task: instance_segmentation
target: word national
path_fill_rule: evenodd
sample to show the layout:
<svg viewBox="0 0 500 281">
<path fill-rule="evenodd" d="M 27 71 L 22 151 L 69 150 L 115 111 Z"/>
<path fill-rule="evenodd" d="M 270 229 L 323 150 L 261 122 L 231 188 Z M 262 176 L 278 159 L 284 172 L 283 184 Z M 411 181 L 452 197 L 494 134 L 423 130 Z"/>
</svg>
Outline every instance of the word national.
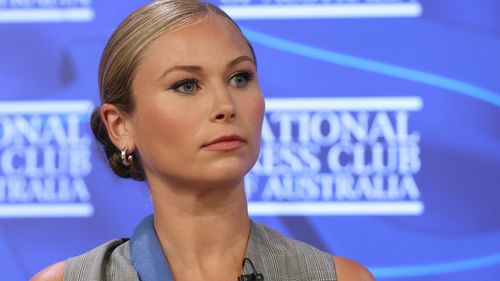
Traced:
<svg viewBox="0 0 500 281">
<path fill-rule="evenodd" d="M 45 107 L 41 103 L 38 107 L 35 102 L 25 104 L 21 103 L 6 103 L 0 104 L 0 216 L 5 216 L 6 208 L 12 212 L 14 206 L 19 209 L 24 206 L 35 207 L 43 206 L 53 208 L 55 203 L 70 207 L 74 204 L 83 204 L 87 213 L 91 197 L 84 178 L 92 171 L 90 147 L 91 143 L 91 137 L 88 131 L 88 114 L 87 109 L 91 107 L 88 102 L 53 102 Z"/>
<path fill-rule="evenodd" d="M 318 102 L 310 99 L 298 100 L 277 99 L 269 101 L 263 126 L 261 154 L 254 168 L 246 179 L 247 196 L 254 206 L 273 206 L 273 212 L 280 212 L 280 206 L 284 208 L 291 202 L 309 204 L 320 203 L 328 203 L 336 208 L 341 204 L 356 203 L 379 204 L 380 208 L 385 210 L 390 203 L 408 203 L 406 212 L 417 214 L 422 213 L 421 194 L 414 176 L 421 170 L 420 147 L 420 134 L 410 129 L 410 112 L 418 110 L 422 105 L 419 98 L 384 98 L 363 98 L 345 100 L 325 99 Z M 333 213 L 326 208 L 324 213 L 313 213 L 319 215 Z"/>
</svg>

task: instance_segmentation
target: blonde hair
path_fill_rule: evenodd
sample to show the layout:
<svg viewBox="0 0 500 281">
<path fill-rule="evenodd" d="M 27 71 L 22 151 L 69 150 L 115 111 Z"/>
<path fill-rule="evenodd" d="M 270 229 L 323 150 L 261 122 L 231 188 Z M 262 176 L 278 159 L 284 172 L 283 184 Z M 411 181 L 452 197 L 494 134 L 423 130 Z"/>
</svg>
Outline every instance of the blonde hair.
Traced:
<svg viewBox="0 0 500 281">
<path fill-rule="evenodd" d="M 125 113 L 133 113 L 134 105 L 132 93 L 132 84 L 136 70 L 146 49 L 156 39 L 165 33 L 193 23 L 210 14 L 218 16 L 226 20 L 239 31 L 243 38 L 248 44 L 255 60 L 254 50 L 237 25 L 226 13 L 216 6 L 196 0 L 157 0 L 145 5 L 132 13 L 118 26 L 108 41 L 102 55 L 99 67 L 98 79 L 100 99 L 101 103 L 107 103 L 115 105 L 119 110 Z M 132 165 L 128 166 L 123 165 L 120 156 L 120 150 L 114 146 L 110 139 L 106 128 L 100 116 L 100 108 L 96 108 L 92 114 L 91 121 L 91 126 L 95 136 L 102 143 L 108 162 L 115 173 L 120 177 L 131 178 L 141 181 L 145 180 L 145 174 L 139 159 L 139 155 L 135 152 Z"/>
</svg>

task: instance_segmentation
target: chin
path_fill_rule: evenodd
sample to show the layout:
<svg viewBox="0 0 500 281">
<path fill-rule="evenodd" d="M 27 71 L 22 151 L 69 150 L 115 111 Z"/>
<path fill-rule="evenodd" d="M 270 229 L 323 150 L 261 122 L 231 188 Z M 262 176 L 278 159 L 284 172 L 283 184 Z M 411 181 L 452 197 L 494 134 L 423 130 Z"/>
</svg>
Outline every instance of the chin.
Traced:
<svg viewBox="0 0 500 281">
<path fill-rule="evenodd" d="M 229 163 L 219 163 L 214 167 L 207 169 L 207 179 L 213 184 L 223 184 L 221 185 L 230 184 L 237 184 L 241 182 L 252 167 L 252 166 L 248 164 L 244 165 L 241 163 L 235 163 L 232 161 L 226 161 Z"/>
</svg>

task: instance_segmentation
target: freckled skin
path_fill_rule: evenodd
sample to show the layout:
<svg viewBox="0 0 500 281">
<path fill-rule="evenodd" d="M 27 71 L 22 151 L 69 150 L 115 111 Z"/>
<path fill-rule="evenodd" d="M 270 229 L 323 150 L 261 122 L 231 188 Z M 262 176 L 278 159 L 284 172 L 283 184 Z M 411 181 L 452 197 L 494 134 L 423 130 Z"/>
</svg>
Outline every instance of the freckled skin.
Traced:
<svg viewBox="0 0 500 281">
<path fill-rule="evenodd" d="M 156 232 L 177 281 L 192 280 L 236 280 L 241 273 L 241 261 L 245 254 L 250 227 L 243 185 L 243 177 L 251 168 L 259 155 L 261 131 L 264 111 L 264 101 L 258 82 L 250 48 L 238 32 L 224 20 L 215 16 L 208 16 L 195 23 L 167 33 L 156 39 L 146 51 L 133 81 L 134 112 L 129 115 L 120 114 L 112 105 L 102 105 L 101 110 L 113 143 L 120 148 L 124 146 L 140 153 L 153 200 Z M 370 273 L 356 262 L 340 257 L 333 257 L 339 281 L 374 281 Z M 64 262 L 60 262 L 42 271 L 30 280 L 34 281 L 63 280 Z M 235 140 L 212 146 L 209 150 L 205 145 L 219 136 L 238 135 L 243 141 L 237 145 Z M 170 71 L 164 75 L 165 71 L 178 66 L 191 66 L 182 70 Z M 233 65 L 227 65 L 239 58 Z"/>
<path fill-rule="evenodd" d="M 256 67 L 250 60 L 244 60 L 228 69 L 227 64 L 238 57 L 244 56 L 252 58 L 251 50 L 238 32 L 226 21 L 217 17 L 208 17 L 201 21 L 166 34 L 154 41 L 144 56 L 133 83 L 133 96 L 137 105 L 131 119 L 132 135 L 140 154 L 149 179 L 173 183 L 177 186 L 194 187 L 199 188 L 200 184 L 206 187 L 217 186 L 222 182 L 230 183 L 240 179 L 251 169 L 257 158 L 260 146 L 260 134 L 264 109 L 264 101 L 256 76 L 243 87 L 239 88 L 232 84 L 230 79 L 240 70 L 247 70 L 256 74 Z M 200 149 L 203 144 L 217 137 L 234 133 L 245 139 L 245 145 L 239 149 L 227 152 L 212 152 Z M 199 87 L 192 94 L 183 94 L 170 89 L 176 82 L 192 78 L 196 79 Z M 158 79 L 165 70 L 178 65 L 200 66 L 201 71 L 195 73 L 186 71 L 173 71 Z M 227 114 L 223 120 L 215 118 L 221 114 Z M 234 114 L 234 118 L 227 117 Z"/>
</svg>

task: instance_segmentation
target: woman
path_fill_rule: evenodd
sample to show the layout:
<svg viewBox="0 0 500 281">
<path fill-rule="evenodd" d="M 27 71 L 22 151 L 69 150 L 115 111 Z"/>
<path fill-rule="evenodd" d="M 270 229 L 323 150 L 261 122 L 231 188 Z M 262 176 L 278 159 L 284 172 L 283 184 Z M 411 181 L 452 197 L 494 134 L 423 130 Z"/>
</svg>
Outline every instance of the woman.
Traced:
<svg viewBox="0 0 500 281">
<path fill-rule="evenodd" d="M 286 238 L 269 228 L 249 220 L 243 178 L 256 162 L 259 153 L 261 129 L 264 111 L 264 100 L 258 83 L 255 56 L 251 46 L 235 23 L 217 7 L 194 0 L 164 0 L 150 3 L 130 15 L 115 31 L 104 50 L 99 71 L 100 94 L 102 105 L 92 115 L 92 127 L 95 135 L 103 144 L 111 167 L 118 176 L 147 181 L 152 197 L 155 217 L 146 218 L 135 230 L 131 240 L 121 239 L 111 241 L 83 255 L 54 265 L 37 274 L 32 280 L 177 280 L 239 280 L 280 280 L 373 280 L 371 274 L 360 265 L 347 259 L 331 256 L 306 244 Z M 253 275 L 253 266 L 260 275 Z"/>
</svg>

